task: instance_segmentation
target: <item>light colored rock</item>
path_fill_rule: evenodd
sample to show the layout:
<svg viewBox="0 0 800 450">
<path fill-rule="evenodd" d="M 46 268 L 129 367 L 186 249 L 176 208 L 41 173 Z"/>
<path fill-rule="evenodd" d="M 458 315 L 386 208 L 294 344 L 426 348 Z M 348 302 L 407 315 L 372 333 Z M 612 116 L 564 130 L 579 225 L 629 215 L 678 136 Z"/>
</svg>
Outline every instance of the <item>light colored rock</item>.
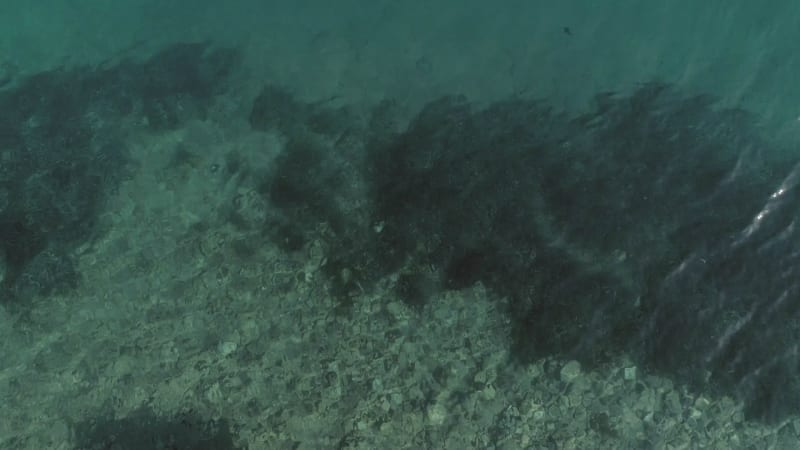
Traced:
<svg viewBox="0 0 800 450">
<path fill-rule="evenodd" d="M 561 369 L 560 376 L 562 381 L 566 383 L 570 383 L 581 375 L 581 367 L 579 362 L 575 361 L 570 361 Z"/>
</svg>

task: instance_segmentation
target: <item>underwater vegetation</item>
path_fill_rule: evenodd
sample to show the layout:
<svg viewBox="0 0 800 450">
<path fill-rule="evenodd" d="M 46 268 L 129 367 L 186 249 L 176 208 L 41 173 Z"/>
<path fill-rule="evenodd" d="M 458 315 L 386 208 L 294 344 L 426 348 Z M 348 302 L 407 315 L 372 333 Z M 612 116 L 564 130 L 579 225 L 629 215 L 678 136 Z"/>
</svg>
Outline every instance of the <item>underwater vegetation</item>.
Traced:
<svg viewBox="0 0 800 450">
<path fill-rule="evenodd" d="M 512 98 L 479 108 L 460 95 L 432 100 L 407 122 L 390 99 L 365 112 L 333 101 L 305 103 L 279 87 L 267 86 L 255 100 L 248 120 L 253 130 L 279 132 L 285 144 L 268 173 L 261 174 L 254 189 L 270 207 L 262 222 L 240 221 L 239 227 L 254 227 L 286 253 L 299 251 L 314 241 L 323 243 L 328 292 L 339 300 L 341 314 L 366 291 L 387 285 L 422 316 L 439 291 L 464 289 L 481 282 L 506 310 L 511 323 L 512 353 L 520 364 L 554 354 L 590 366 L 602 364 L 614 355 L 627 354 L 646 370 L 745 401 L 749 418 L 773 422 L 800 411 L 797 340 L 800 335 L 797 216 L 799 203 L 797 161 L 762 134 L 753 116 L 742 110 L 719 108 L 712 97 L 685 94 L 677 87 L 650 82 L 627 94 L 599 94 L 589 112 L 574 115 L 553 110 L 545 101 Z M 126 143 L 124 121 L 143 118 L 147 128 L 155 131 L 179 128 L 186 117 L 204 117 L 212 97 L 226 92 L 228 75 L 236 67 L 237 51 L 186 43 L 168 48 L 145 61 L 50 71 L 4 85 L 0 93 L 0 243 L 3 302 L 15 302 L 71 288 L 79 280 L 70 252 L 97 234 L 96 219 L 120 182 L 136 170 Z M 199 435 L 216 448 L 231 447 L 226 425 L 158 418 L 145 411 L 119 421 L 84 423 L 75 432 L 88 448 L 179 448 Z M 232 174 L 249 169 L 232 156 L 224 170 Z"/>
<path fill-rule="evenodd" d="M 121 419 L 93 418 L 75 425 L 75 448 L 83 450 L 233 450 L 240 448 L 234 445 L 229 423 L 225 420 L 205 420 L 189 412 L 179 414 L 174 417 L 160 417 L 148 408 L 141 408 Z"/>
<path fill-rule="evenodd" d="M 555 111 L 539 100 L 511 99 L 477 109 L 464 97 L 449 96 L 428 103 L 404 128 L 392 120 L 392 102 L 377 106 L 368 118 L 340 128 L 340 134 L 358 134 L 362 155 L 342 164 L 335 133 L 329 139 L 309 126 L 286 126 L 263 112 L 266 96 L 277 97 L 272 86 L 256 101 L 250 123 L 257 129 L 279 128 L 290 142 L 264 190 L 295 234 L 291 241 L 314 232 L 303 224 L 325 222 L 332 224 L 327 267 L 332 291 L 345 305 L 356 291 L 396 273 L 395 293 L 420 311 L 435 292 L 481 283 L 504 300 L 513 324 L 513 353 L 520 363 L 551 354 L 574 358 L 591 367 L 621 352 L 632 356 L 641 366 L 697 387 L 730 394 L 746 402 L 749 417 L 772 421 L 796 411 L 800 401 L 797 380 L 798 252 L 795 226 L 798 202 L 796 163 L 762 137 L 752 116 L 743 110 L 718 108 L 710 96 L 688 96 L 671 86 L 651 82 L 628 95 L 599 94 L 591 111 L 574 117 Z M 342 180 L 356 180 L 365 187 L 357 211 L 341 212 Z M 325 106 L 291 104 L 294 118 L 324 115 Z"/>
<path fill-rule="evenodd" d="M 0 92 L 0 209 L 0 260 L 1 302 L 47 294 L 74 286 L 77 278 L 69 253 L 80 243 L 94 236 L 97 215 L 106 198 L 133 169 L 125 137 L 125 120 L 143 118 L 149 128 L 155 130 L 174 128 L 180 125 L 183 117 L 202 116 L 211 96 L 219 93 L 226 77 L 237 57 L 236 51 L 228 49 L 211 49 L 207 44 L 179 44 L 165 49 L 143 62 L 123 61 L 110 66 L 65 68 L 32 75 Z"/>
</svg>

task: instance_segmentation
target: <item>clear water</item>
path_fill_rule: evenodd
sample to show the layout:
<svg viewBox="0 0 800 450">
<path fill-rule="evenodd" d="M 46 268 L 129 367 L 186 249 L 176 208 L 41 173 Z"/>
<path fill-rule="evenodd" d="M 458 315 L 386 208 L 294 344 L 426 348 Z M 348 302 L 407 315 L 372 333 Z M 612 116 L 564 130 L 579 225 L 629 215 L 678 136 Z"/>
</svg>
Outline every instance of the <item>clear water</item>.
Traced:
<svg viewBox="0 0 800 450">
<path fill-rule="evenodd" d="M 295 2 L 5 1 L 0 6 L 0 448 L 253 448 L 796 448 L 800 440 L 797 259 L 797 144 L 800 140 L 799 3 L 581 1 L 425 2 Z"/>
</svg>

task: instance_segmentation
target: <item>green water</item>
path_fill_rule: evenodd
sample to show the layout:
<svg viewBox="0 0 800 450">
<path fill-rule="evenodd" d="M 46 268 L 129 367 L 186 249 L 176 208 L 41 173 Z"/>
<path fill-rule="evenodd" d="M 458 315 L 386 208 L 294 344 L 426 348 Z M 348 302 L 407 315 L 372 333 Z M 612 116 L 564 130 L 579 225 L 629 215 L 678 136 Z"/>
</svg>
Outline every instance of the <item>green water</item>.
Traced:
<svg viewBox="0 0 800 450">
<path fill-rule="evenodd" d="M 0 449 L 379 449 L 800 448 L 797 370 L 798 299 L 796 147 L 800 139 L 800 3 L 725 1 L 321 1 L 2 1 L 0 13 Z M 673 86 L 657 96 L 650 82 Z"/>
</svg>

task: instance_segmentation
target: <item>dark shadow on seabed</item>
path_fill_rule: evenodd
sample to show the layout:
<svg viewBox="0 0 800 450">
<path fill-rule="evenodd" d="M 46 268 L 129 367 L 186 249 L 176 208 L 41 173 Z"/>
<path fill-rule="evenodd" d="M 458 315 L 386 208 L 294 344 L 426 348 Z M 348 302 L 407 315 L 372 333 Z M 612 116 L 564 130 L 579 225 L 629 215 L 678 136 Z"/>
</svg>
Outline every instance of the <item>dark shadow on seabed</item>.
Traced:
<svg viewBox="0 0 800 450">
<path fill-rule="evenodd" d="M 630 354 L 644 367 L 704 389 L 731 394 L 747 403 L 749 417 L 773 422 L 798 411 L 798 316 L 796 219 L 798 202 L 796 163 L 759 134 L 754 118 L 742 111 L 716 108 L 711 97 L 688 97 L 672 87 L 648 83 L 630 95 L 601 95 L 591 113 L 576 117 L 554 112 L 543 102 L 513 99 L 475 110 L 465 98 L 447 97 L 431 102 L 405 127 L 390 100 L 366 113 L 322 103 L 304 104 L 280 89 L 269 87 L 255 100 L 249 123 L 257 130 L 278 129 L 287 141 L 270 174 L 261 174 L 260 192 L 275 208 L 258 224 L 240 220 L 234 207 L 224 213 L 235 226 L 260 228 L 286 251 L 296 251 L 313 238 L 326 241 L 329 291 L 340 299 L 343 313 L 354 296 L 392 273 L 396 294 L 420 310 L 437 290 L 465 288 L 479 281 L 505 300 L 513 324 L 513 354 L 522 362 L 557 354 L 592 366 L 620 353 Z M 104 198 L 131 167 L 116 124 L 135 111 L 155 130 L 179 126 L 183 114 L 202 118 L 209 98 L 219 92 L 236 59 L 236 52 L 186 44 L 169 49 L 143 64 L 123 63 L 112 68 L 54 71 L 24 80 L 0 94 L 1 110 L 14 112 L 0 117 L 0 143 L 4 149 L 0 218 L 5 265 L 4 293 L 20 299 L 68 288 L 76 281 L 68 251 L 94 235 L 93 220 Z M 233 154 L 222 169 L 229 177 L 248 170 Z"/>
<path fill-rule="evenodd" d="M 22 79 L 0 92 L 0 286 L 0 303 L 24 317 L 33 299 L 69 293 L 79 281 L 73 251 L 102 233 L 97 228 L 98 216 L 121 182 L 135 170 L 126 142 L 126 121 L 144 118 L 146 128 L 154 131 L 178 128 L 188 118 L 204 117 L 211 98 L 223 91 L 226 78 L 238 59 L 238 51 L 214 48 L 205 44 L 183 44 L 169 47 L 143 62 L 124 61 L 109 67 L 83 67 L 48 71 Z M 110 407 L 89 417 L 70 418 L 74 431 L 76 449 L 235 449 L 227 420 L 207 420 L 188 412 L 162 418 L 144 407 L 121 419 L 115 420 L 116 411 Z M 13 438 L 3 444 L 18 448 Z"/>
<path fill-rule="evenodd" d="M 132 117 L 144 117 L 149 129 L 158 130 L 176 128 L 184 117 L 202 115 L 212 95 L 218 94 L 222 83 L 238 57 L 234 50 L 209 48 L 207 44 L 184 44 L 169 47 L 144 62 L 123 61 L 111 67 L 83 67 L 54 70 L 33 75 L 0 93 L 0 148 L 3 152 L 0 167 L 0 251 L 5 269 L 0 288 L 0 301 L 44 295 L 75 286 L 78 275 L 68 254 L 83 242 L 94 237 L 96 220 L 107 197 L 133 169 L 122 125 Z"/>
<path fill-rule="evenodd" d="M 631 95 L 599 95 L 592 112 L 572 119 L 540 102 L 512 99 L 476 111 L 465 98 L 447 97 L 431 102 L 402 130 L 391 120 L 391 101 L 378 106 L 364 123 L 339 128 L 339 133 L 318 129 L 323 117 L 346 117 L 346 108 L 338 111 L 314 105 L 302 105 L 274 88 L 267 88 L 256 102 L 250 122 L 258 129 L 280 128 L 290 139 L 273 179 L 265 182 L 264 193 L 285 213 L 273 230 L 296 230 L 305 223 L 330 222 L 332 235 L 327 269 L 333 290 L 346 304 L 351 293 L 390 273 L 398 274 L 394 290 L 410 304 L 420 306 L 437 290 L 465 288 L 479 281 L 507 300 L 513 323 L 514 353 L 521 362 L 548 355 L 576 358 L 591 366 L 623 352 L 634 357 L 641 366 L 699 388 L 730 394 L 744 401 L 749 417 L 773 422 L 798 411 L 800 388 L 798 384 L 798 248 L 795 224 L 799 201 L 795 162 L 761 136 L 751 115 L 741 110 L 717 108 L 711 96 L 686 96 L 675 88 L 655 83 L 643 85 Z M 367 206 L 345 214 L 330 205 L 342 204 L 342 180 L 361 180 L 369 192 Z M 366 148 L 361 159 L 325 142 L 352 135 L 355 127 Z M 280 104 L 296 120 L 288 127 L 270 105 Z M 276 242 L 303 242 L 297 231 L 291 237 L 278 234 Z"/>
</svg>

